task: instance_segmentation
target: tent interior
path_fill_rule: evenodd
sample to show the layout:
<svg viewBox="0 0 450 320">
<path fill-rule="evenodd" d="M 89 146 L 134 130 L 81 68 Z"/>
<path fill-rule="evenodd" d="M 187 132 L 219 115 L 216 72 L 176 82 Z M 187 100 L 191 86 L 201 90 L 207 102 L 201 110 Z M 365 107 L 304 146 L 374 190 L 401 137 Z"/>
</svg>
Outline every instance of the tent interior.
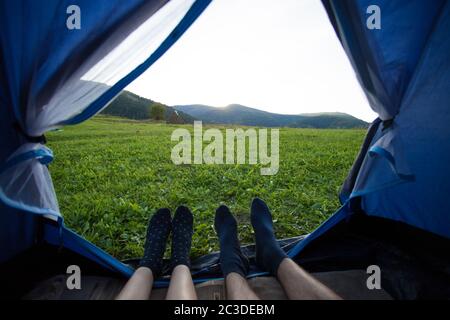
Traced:
<svg viewBox="0 0 450 320">
<path fill-rule="evenodd" d="M 321 0 L 372 108 L 379 116 L 371 125 L 339 196 L 342 206 L 310 235 L 280 240 L 280 244 L 291 258 L 346 299 L 450 299 L 450 167 L 450 89 L 450 37 L 450 2 L 443 0 L 428 2 L 420 0 Z M 138 264 L 136 260 L 120 261 L 66 227 L 58 207 L 48 167 L 53 157 L 52 151 L 45 146 L 45 132 L 59 127 L 81 123 L 99 112 L 130 83 L 157 61 L 183 34 L 210 4 L 211 0 L 97 0 L 49 0 L 45 7 L 32 0 L 0 1 L 0 142 L 0 299 L 112 299 Z M 218 253 L 212 253 L 192 261 L 192 273 L 200 299 L 224 299 Z M 285 299 L 281 289 L 272 278 L 257 268 L 254 259 L 254 245 L 242 247 L 251 259 L 250 284 L 261 297 Z M 68 290 L 65 286 L 66 266 L 76 264 L 83 270 L 82 290 Z M 83 12 L 83 27 L 80 32 L 72 32 L 66 25 L 66 9 L 75 3 Z M 368 290 L 366 268 L 375 264 L 381 268 L 382 290 Z M 377 4 L 382 14 L 382 29 L 367 28 L 367 7 Z M 162 297 L 170 276 L 166 273 L 157 280 L 152 298 Z"/>
</svg>

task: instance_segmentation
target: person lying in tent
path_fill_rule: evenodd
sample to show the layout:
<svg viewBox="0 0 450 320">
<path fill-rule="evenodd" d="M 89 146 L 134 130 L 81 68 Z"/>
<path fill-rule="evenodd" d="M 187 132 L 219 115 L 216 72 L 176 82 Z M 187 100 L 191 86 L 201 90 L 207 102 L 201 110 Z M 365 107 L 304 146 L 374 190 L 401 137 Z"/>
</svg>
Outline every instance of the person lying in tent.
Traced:
<svg viewBox="0 0 450 320">
<path fill-rule="evenodd" d="M 119 294 L 116 299 L 149 299 L 154 279 L 160 275 L 162 267 L 162 261 L 168 237 L 172 230 L 172 251 L 171 262 L 172 274 L 166 298 L 170 300 L 187 299 L 198 299 L 191 276 L 189 256 L 193 231 L 193 215 L 187 207 L 179 206 L 172 220 L 169 209 L 160 209 L 154 214 L 149 223 L 143 257 L 138 268 Z M 287 256 L 278 244 L 274 235 L 272 217 L 268 207 L 260 198 L 254 198 L 251 207 L 251 222 L 254 230 L 256 241 L 256 262 L 261 269 L 269 272 L 278 279 L 286 294 L 289 299 L 341 299 L 337 294 L 314 278 Z M 228 299 L 259 299 L 246 280 L 249 269 L 249 263 L 247 258 L 241 251 L 237 233 L 237 222 L 228 208 L 222 204 L 216 211 L 214 226 L 220 242 L 220 262 L 225 281 L 226 290 Z"/>
</svg>

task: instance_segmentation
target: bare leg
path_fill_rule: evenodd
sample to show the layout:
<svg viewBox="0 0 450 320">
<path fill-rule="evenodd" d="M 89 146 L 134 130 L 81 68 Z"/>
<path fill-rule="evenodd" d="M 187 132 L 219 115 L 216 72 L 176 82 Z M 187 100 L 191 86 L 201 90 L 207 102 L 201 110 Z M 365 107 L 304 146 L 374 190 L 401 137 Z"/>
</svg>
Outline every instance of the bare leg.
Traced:
<svg viewBox="0 0 450 320">
<path fill-rule="evenodd" d="M 149 268 L 145 267 L 141 267 L 137 269 L 116 298 L 116 300 L 145 300 L 149 299 L 149 298 L 153 283 L 153 276 L 152 272 Z"/>
<path fill-rule="evenodd" d="M 171 225 L 171 218 L 169 210 L 164 208 L 158 210 L 152 217 L 149 222 L 147 229 L 146 239 L 144 247 L 144 255 L 140 262 L 139 267 L 134 273 L 116 298 L 119 300 L 127 300 L 131 299 L 140 300 L 148 299 L 151 291 L 155 275 L 160 274 L 164 252 Z"/>
<path fill-rule="evenodd" d="M 341 299 L 337 294 L 313 277 L 289 258 L 285 258 L 279 266 L 277 273 L 278 280 L 279 280 L 289 299 L 296 300 L 310 299 L 319 300 L 337 300 Z"/>
<path fill-rule="evenodd" d="M 177 265 L 173 270 L 171 277 L 171 279 L 166 298 L 168 300 L 196 300 L 197 296 L 189 268 L 185 265 Z"/>
<path fill-rule="evenodd" d="M 226 288 L 227 294 L 227 299 L 232 300 L 259 300 L 259 297 L 255 293 L 250 287 L 246 279 L 241 275 L 237 273 L 233 272 L 227 275 L 225 279 Z"/>
</svg>

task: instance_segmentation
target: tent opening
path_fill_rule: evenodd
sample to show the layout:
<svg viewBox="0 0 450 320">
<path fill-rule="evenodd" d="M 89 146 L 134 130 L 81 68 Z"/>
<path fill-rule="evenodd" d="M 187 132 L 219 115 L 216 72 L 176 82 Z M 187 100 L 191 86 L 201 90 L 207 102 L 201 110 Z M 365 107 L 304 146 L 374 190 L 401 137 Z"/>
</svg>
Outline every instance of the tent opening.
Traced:
<svg viewBox="0 0 450 320">
<path fill-rule="evenodd" d="M 268 275 L 257 266 L 249 215 L 251 198 L 262 197 L 270 207 L 279 244 L 294 261 L 316 275 L 332 272 L 330 279 L 360 278 L 368 266 L 379 265 L 385 270 L 383 291 L 390 298 L 448 297 L 449 204 L 446 193 L 449 182 L 448 111 L 450 66 L 447 58 L 450 44 L 446 36 L 450 19 L 450 4 L 439 0 L 430 5 L 420 1 L 378 2 L 384 17 L 379 28 L 369 28 L 366 22 L 369 13 L 366 1 L 285 1 L 282 5 L 266 1 L 182 0 L 166 1 L 77 1 L 82 18 L 80 27 L 69 28 L 66 20 L 69 13 L 63 2 L 55 0 L 44 8 L 28 0 L 13 2 L 0 1 L 1 46 L 0 91 L 0 211 L 0 280 L 14 297 L 38 294 L 60 281 L 69 260 L 79 264 L 91 277 L 105 277 L 107 282 L 92 278 L 92 289 L 131 276 L 141 254 L 147 220 L 157 208 L 188 206 L 195 216 L 191 269 L 195 284 L 221 279 L 213 219 L 215 208 L 226 203 L 237 218 L 242 249 L 251 257 L 249 279 Z M 154 286 L 167 287 L 169 276 L 167 267 Z M 16 33 L 32 21 L 36 31 L 22 33 L 18 42 Z M 31 262 L 35 267 L 27 277 L 19 277 Z M 359 291 L 338 286 L 349 297 Z"/>
</svg>

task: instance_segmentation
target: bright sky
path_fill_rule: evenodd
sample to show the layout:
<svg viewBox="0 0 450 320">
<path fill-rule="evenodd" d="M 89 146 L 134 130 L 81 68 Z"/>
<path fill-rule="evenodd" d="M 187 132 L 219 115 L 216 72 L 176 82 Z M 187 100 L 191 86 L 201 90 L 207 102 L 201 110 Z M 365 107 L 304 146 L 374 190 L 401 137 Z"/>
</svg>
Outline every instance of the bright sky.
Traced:
<svg viewBox="0 0 450 320">
<path fill-rule="evenodd" d="M 370 108 L 348 60 L 333 30 L 320 0 L 214 0 L 204 13 L 175 45 L 145 73 L 126 88 L 139 95 L 170 105 L 193 104 L 203 104 L 220 107 L 235 103 L 271 112 L 289 114 L 320 112 L 345 112 L 367 121 L 372 121 L 376 116 Z"/>
</svg>

